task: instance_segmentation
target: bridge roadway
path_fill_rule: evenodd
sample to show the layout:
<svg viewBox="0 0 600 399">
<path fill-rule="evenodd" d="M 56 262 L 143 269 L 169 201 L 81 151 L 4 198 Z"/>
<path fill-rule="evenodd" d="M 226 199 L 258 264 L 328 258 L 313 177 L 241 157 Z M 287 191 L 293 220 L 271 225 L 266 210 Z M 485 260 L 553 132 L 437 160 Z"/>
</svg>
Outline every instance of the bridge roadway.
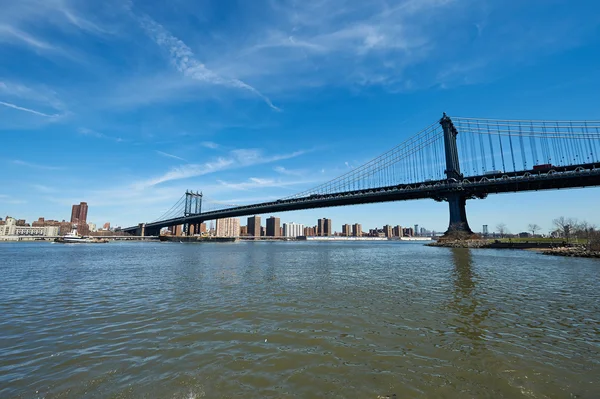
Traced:
<svg viewBox="0 0 600 399">
<path fill-rule="evenodd" d="M 149 223 L 145 225 L 146 232 L 156 234 L 161 228 L 188 223 L 192 224 L 216 219 L 317 208 L 385 202 L 423 199 L 446 200 L 448 195 L 459 194 L 468 198 L 485 198 L 488 194 L 543 190 L 600 186 L 600 163 L 593 163 L 551 168 L 547 170 L 530 170 L 465 177 L 459 181 L 455 179 L 428 181 L 417 183 L 325 194 L 313 195 L 308 197 L 280 200 L 225 209 Z M 126 232 L 135 233 L 139 226 L 122 229 Z"/>
</svg>

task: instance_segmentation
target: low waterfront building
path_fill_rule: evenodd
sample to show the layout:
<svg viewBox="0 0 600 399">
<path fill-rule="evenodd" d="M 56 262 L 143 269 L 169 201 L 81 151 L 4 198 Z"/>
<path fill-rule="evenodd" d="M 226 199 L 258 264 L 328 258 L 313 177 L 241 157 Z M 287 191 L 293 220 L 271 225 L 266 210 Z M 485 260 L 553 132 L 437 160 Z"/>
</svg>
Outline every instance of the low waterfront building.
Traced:
<svg viewBox="0 0 600 399">
<path fill-rule="evenodd" d="M 0 226 L 0 236 L 45 236 L 43 237 L 49 236 L 50 237 L 59 235 L 59 227 L 55 226 L 32 226 L 20 225 L 16 219 L 9 217 L 3 226 Z"/>
<path fill-rule="evenodd" d="M 304 236 L 310 237 L 315 236 L 316 236 L 316 227 L 305 227 L 304 230 Z"/>
<path fill-rule="evenodd" d="M 288 237 L 294 238 L 296 237 L 303 236 L 304 234 L 304 225 L 295 223 L 291 222 L 293 223 L 284 223 L 283 226 L 283 236 Z"/>
</svg>

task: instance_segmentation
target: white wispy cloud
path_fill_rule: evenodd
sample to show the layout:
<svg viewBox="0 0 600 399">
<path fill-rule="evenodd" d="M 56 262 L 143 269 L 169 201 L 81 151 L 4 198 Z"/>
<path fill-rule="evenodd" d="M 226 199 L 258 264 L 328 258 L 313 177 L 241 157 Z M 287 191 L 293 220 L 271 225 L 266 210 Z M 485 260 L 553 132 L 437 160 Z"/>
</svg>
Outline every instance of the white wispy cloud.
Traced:
<svg viewBox="0 0 600 399">
<path fill-rule="evenodd" d="M 161 151 L 157 150 L 155 150 L 156 153 L 162 156 L 170 158 L 175 159 L 186 162 L 188 161 L 178 156 Z"/>
<path fill-rule="evenodd" d="M 201 142 L 200 145 L 206 148 L 213 149 L 217 149 L 220 147 L 217 143 L 209 141 L 203 141 L 205 142 Z"/>
<path fill-rule="evenodd" d="M 54 109 L 58 111 L 66 111 L 67 107 L 63 103 L 58 97 L 56 92 L 45 87 L 30 87 L 17 82 L 9 81 L 0 81 L 0 93 L 3 97 L 14 98 L 35 102 Z"/>
<path fill-rule="evenodd" d="M 263 151 L 256 149 L 238 149 L 230 151 L 228 157 L 220 157 L 212 161 L 201 164 L 188 164 L 173 168 L 163 175 L 136 183 L 134 186 L 137 189 L 143 189 L 161 184 L 170 181 L 190 178 L 215 173 L 220 171 L 246 167 L 262 164 L 270 163 L 297 157 L 306 153 L 306 151 L 296 151 L 291 153 L 274 155 L 265 155 Z"/>
<path fill-rule="evenodd" d="M 57 114 L 48 114 L 38 111 L 24 107 L 19 106 L 14 104 L 1 101 L 0 100 L 0 105 L 2 105 L 6 107 L 30 113 L 36 115 L 48 118 L 57 118 L 61 115 Z"/>
<path fill-rule="evenodd" d="M 12 42 L 17 41 L 28 45 L 39 50 L 56 50 L 55 46 L 48 43 L 14 27 L 4 24 L 0 26 L 0 41 L 5 41 Z"/>
<path fill-rule="evenodd" d="M 198 61 L 190 48 L 181 40 L 174 36 L 166 29 L 147 15 L 145 15 L 139 19 L 142 26 L 148 34 L 158 45 L 167 49 L 170 53 L 172 63 L 180 73 L 192 79 L 211 84 L 234 88 L 242 89 L 252 93 L 263 99 L 273 110 L 281 110 L 273 104 L 270 99 L 264 95 L 255 88 L 238 79 L 224 77 L 207 68 L 202 62 Z"/>
<path fill-rule="evenodd" d="M 45 193 L 54 193 L 58 191 L 55 187 L 50 187 L 45 185 L 39 184 L 31 184 L 31 187 L 37 190 L 38 191 Z"/>
<path fill-rule="evenodd" d="M 267 178 L 263 178 L 251 177 L 246 181 L 242 182 L 234 183 L 218 180 L 218 183 L 225 187 L 235 190 L 240 190 L 244 191 L 259 188 L 267 188 L 274 187 L 295 190 L 290 188 L 290 186 L 294 186 L 311 183 L 316 183 L 312 180 L 296 180 L 288 181 L 277 179 Z"/>
<path fill-rule="evenodd" d="M 61 170 L 65 168 L 63 167 L 48 165 L 38 164 L 24 161 L 20 160 L 13 160 L 12 163 L 16 165 L 32 168 L 36 169 L 49 170 Z"/>
<path fill-rule="evenodd" d="M 122 139 L 123 138 L 110 136 L 92 129 L 91 129 L 83 127 L 77 129 L 77 131 L 80 135 L 102 139 L 110 140 L 119 143 L 125 141 Z"/>
<path fill-rule="evenodd" d="M 294 176 L 301 176 L 306 174 L 305 171 L 299 170 L 294 170 L 288 169 L 282 166 L 277 166 L 272 169 L 278 173 L 285 175 Z"/>
</svg>

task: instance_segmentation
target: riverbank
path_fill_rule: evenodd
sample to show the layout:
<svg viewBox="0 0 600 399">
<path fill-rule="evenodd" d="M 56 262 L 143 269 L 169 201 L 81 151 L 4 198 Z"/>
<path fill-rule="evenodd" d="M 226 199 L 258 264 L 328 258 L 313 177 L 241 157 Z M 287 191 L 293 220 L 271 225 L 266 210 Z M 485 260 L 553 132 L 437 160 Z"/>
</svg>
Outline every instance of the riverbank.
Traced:
<svg viewBox="0 0 600 399">
<path fill-rule="evenodd" d="M 557 248 L 553 248 L 540 251 L 542 254 L 547 255 L 556 256 L 573 257 L 596 258 L 600 258 L 600 251 L 594 251 L 588 250 L 582 247 L 561 247 Z"/>
<path fill-rule="evenodd" d="M 495 241 L 481 239 L 465 240 L 447 240 L 442 239 L 428 244 L 426 246 L 456 248 L 479 248 L 502 249 L 547 249 L 563 247 L 567 245 L 566 243 L 544 242 L 534 242 L 536 241 L 528 242 L 516 242 L 493 240 Z"/>
<path fill-rule="evenodd" d="M 428 246 L 435 247 L 458 248 L 509 249 L 529 250 L 536 251 L 544 255 L 573 257 L 596 258 L 600 258 L 600 251 L 591 251 L 582 246 L 569 244 L 565 242 L 539 242 L 534 241 L 530 242 L 526 241 L 516 242 L 505 242 L 497 240 L 492 241 L 480 239 L 466 240 L 442 240 L 426 244 Z"/>
</svg>

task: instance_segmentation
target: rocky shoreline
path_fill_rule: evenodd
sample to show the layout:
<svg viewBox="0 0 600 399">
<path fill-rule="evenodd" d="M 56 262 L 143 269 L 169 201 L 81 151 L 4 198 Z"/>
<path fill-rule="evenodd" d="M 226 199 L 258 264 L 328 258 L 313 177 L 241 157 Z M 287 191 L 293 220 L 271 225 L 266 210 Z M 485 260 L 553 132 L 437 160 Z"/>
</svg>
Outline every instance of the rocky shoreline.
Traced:
<svg viewBox="0 0 600 399">
<path fill-rule="evenodd" d="M 476 239 L 471 240 L 441 240 L 425 245 L 434 247 L 457 248 L 475 248 L 498 249 L 510 249 L 533 250 L 545 255 L 571 257 L 600 258 L 600 251 L 591 251 L 582 246 L 569 246 L 565 243 L 560 244 L 556 243 L 530 242 L 504 242 Z"/>
<path fill-rule="evenodd" d="M 596 258 L 600 258 L 600 251 L 594 251 L 588 250 L 582 247 L 560 247 L 558 248 L 553 248 L 544 250 L 541 252 L 545 255 L 558 256 L 573 257 Z"/>
<path fill-rule="evenodd" d="M 457 248 L 489 248 L 490 243 L 486 240 L 439 240 L 434 242 L 426 244 L 426 246 L 436 247 Z"/>
</svg>

